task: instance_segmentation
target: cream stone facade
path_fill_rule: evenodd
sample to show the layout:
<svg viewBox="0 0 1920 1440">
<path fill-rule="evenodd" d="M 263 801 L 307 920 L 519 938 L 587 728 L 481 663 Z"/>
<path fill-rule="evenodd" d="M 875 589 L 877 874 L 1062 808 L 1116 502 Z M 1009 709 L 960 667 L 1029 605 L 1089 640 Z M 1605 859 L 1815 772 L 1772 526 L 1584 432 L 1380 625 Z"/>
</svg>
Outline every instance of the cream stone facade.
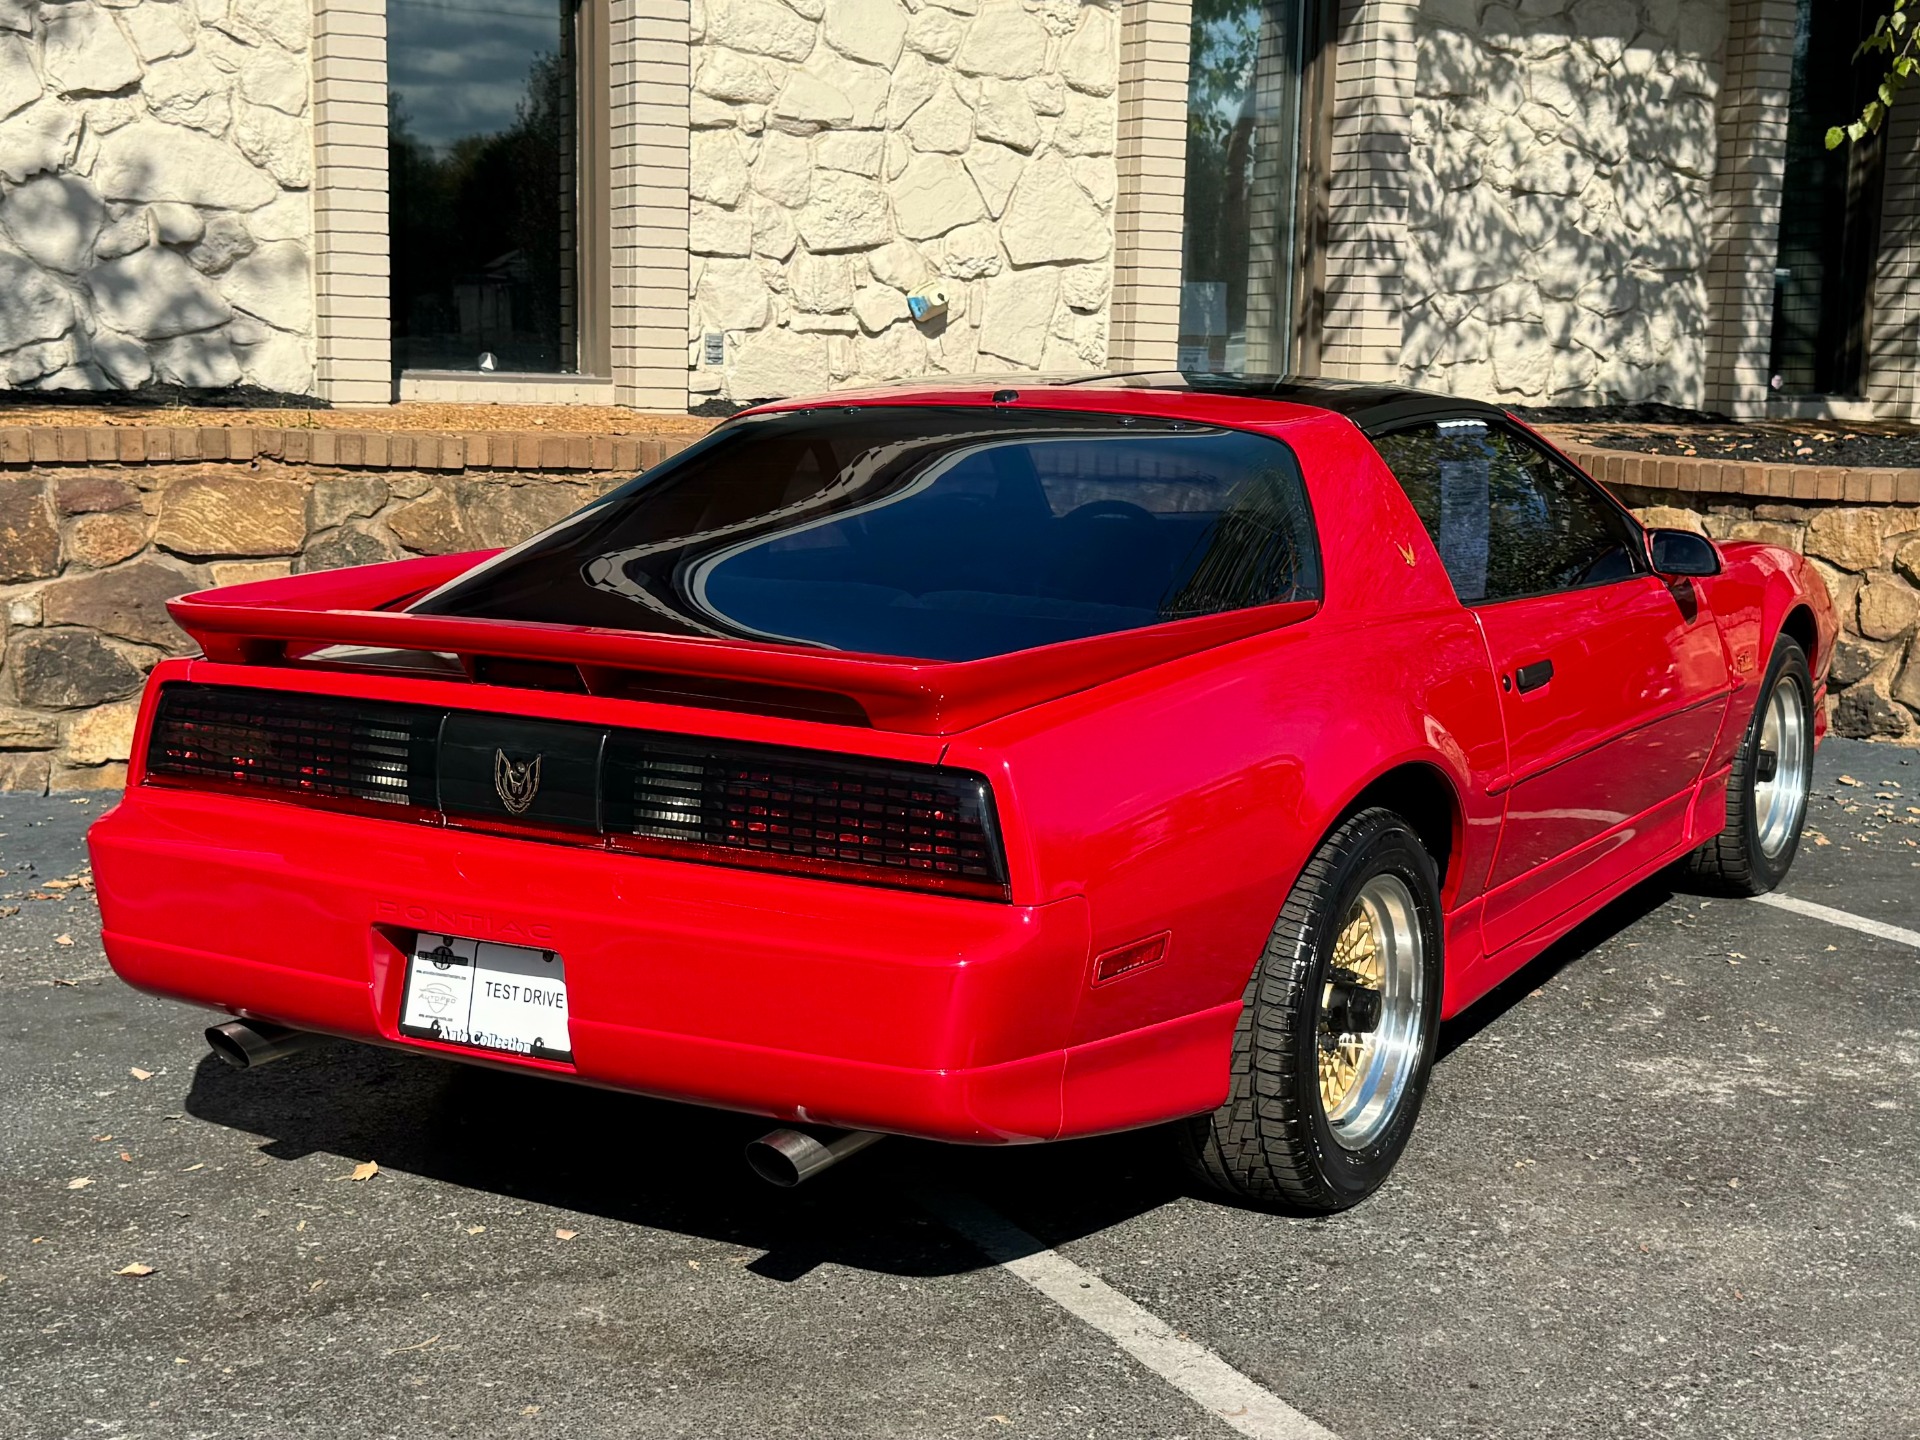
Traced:
<svg viewBox="0 0 1920 1440">
<path fill-rule="evenodd" d="M 246 382 L 275 392 L 310 393 L 316 381 L 312 257 L 313 139 L 309 93 L 313 20 L 308 0 L 0 0 L 0 379 L 9 387 L 94 390 L 137 387 L 152 380 L 205 388 Z"/>
<path fill-rule="evenodd" d="M 1113 268 L 1119 0 L 920 0 L 827 0 L 807 15 L 766 0 L 702 0 L 692 15 L 689 362 L 691 395 L 739 400 L 928 374 L 1001 370 L 1094 371 L 1106 365 Z M 916 323 L 908 299 L 920 291 L 939 311 Z"/>
<path fill-rule="evenodd" d="M 1815 12 L 1804 0 L 1307 0 L 1210 8 L 1196 27 L 1190 0 L 557 0 L 563 103 L 559 350 L 538 365 L 495 361 L 487 339 L 428 367 L 407 359 L 424 302 L 407 292 L 395 164 L 422 60 L 413 0 L 0 0 L 0 385 L 43 389 L 250 385 L 356 405 L 419 398 L 618 402 L 658 410 L 722 410 L 760 399 L 921 375 L 1170 368 L 1184 361 L 1395 381 L 1525 405 L 1657 402 L 1742 415 L 1801 413 L 1920 419 L 1920 121 L 1898 110 L 1874 183 L 1859 376 L 1834 394 L 1781 393 L 1775 336 L 1795 55 Z M 512 286 L 519 248 L 448 282 L 435 325 L 451 336 Z M 1214 206 L 1257 234 L 1221 274 L 1198 269 L 1195 205 Z M 1210 123 L 1250 193 L 1218 201 L 1189 167 Z M 1240 131 L 1210 45 L 1224 24 L 1247 40 Z M 424 9 L 467 24 L 456 0 Z"/>
</svg>

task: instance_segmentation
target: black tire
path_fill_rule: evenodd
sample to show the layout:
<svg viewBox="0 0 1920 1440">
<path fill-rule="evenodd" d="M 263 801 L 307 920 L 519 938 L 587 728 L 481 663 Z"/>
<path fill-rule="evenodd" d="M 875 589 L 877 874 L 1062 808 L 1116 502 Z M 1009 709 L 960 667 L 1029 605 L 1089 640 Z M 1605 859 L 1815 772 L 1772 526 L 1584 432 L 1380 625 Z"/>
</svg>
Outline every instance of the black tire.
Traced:
<svg viewBox="0 0 1920 1440">
<path fill-rule="evenodd" d="M 1811 784 L 1813 687 L 1807 657 L 1797 640 L 1783 634 L 1778 639 L 1728 781 L 1725 829 L 1693 852 L 1686 862 L 1687 876 L 1699 888 L 1733 896 L 1754 896 L 1770 892 L 1784 880 L 1797 854 L 1806 815 L 1806 786 Z M 1796 692 L 1806 747 L 1802 789 L 1790 833 L 1771 849 L 1763 843 L 1757 787 L 1766 771 L 1769 754 L 1761 746 L 1770 700 L 1784 683 Z M 1777 768 L 1779 756 L 1771 757 Z"/>
<path fill-rule="evenodd" d="M 1229 1098 L 1217 1111 L 1182 1122 L 1177 1135 L 1188 1168 L 1210 1187 L 1254 1205 L 1303 1213 L 1330 1213 L 1355 1205 L 1382 1185 L 1403 1150 L 1415 1123 L 1430 1072 L 1441 1004 L 1442 944 L 1437 867 L 1412 828 L 1397 813 L 1378 808 L 1361 811 L 1341 823 L 1310 859 L 1289 896 L 1247 987 L 1245 1004 L 1234 1036 Z M 1365 1147 L 1352 1148 L 1336 1139 L 1322 1100 L 1320 1077 L 1321 1026 L 1334 947 L 1364 888 L 1382 874 L 1398 878 L 1412 898 L 1412 920 L 1420 929 L 1420 989 L 1403 1013 L 1417 1026 L 1417 1047 L 1396 1100 Z"/>
</svg>

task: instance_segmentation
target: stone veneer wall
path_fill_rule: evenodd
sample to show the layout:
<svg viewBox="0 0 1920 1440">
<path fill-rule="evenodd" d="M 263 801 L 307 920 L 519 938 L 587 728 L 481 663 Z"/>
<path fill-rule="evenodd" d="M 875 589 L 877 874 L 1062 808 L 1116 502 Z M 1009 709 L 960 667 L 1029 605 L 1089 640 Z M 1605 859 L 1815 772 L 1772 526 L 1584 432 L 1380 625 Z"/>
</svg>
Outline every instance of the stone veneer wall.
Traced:
<svg viewBox="0 0 1920 1440">
<path fill-rule="evenodd" d="M 693 404 L 711 397 L 747 401 L 934 372 L 1095 369 L 1105 364 L 1114 231 L 1118 0 L 694 0 L 689 387 Z M 910 320 L 906 293 L 939 276 L 950 281 L 951 309 L 921 325 Z M 705 365 L 702 338 L 709 331 L 727 335 L 724 365 Z"/>
<path fill-rule="evenodd" d="M 1705 401 L 1710 321 L 1707 290 L 1727 0 L 1421 0 L 1416 21 L 1417 74 L 1412 109 L 1401 378 L 1420 386 L 1512 402 L 1570 404 L 1652 400 L 1697 407 Z"/>
<path fill-rule="evenodd" d="M 310 0 L 0 0 L 0 386 L 58 389 L 130 388 L 152 379 L 196 387 L 246 382 L 302 395 L 314 389 L 308 50 L 312 27 Z"/>
<path fill-rule="evenodd" d="M 38 461 L 0 476 L 0 790 L 103 788 L 122 784 L 140 687 L 153 663 L 192 648 L 164 611 L 167 598 L 212 586 L 421 554 L 439 554 L 517 543 L 688 442 L 595 436 L 493 435 L 442 437 L 315 431 L 74 429 L 35 433 L 0 429 L 0 464 Z M 137 463 L 110 463 L 116 453 Z"/>
</svg>

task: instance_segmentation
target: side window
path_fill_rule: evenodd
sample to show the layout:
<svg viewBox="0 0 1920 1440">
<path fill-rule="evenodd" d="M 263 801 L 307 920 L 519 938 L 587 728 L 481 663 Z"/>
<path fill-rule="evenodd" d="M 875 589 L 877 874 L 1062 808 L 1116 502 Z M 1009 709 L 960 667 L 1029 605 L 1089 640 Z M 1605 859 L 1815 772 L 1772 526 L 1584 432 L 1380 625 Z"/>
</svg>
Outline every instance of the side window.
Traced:
<svg viewBox="0 0 1920 1440">
<path fill-rule="evenodd" d="M 1517 433 L 1477 419 L 1428 423 L 1379 437 L 1374 443 L 1424 523 L 1462 603 L 1494 602 L 1603 584 L 1626 578 L 1643 568 L 1636 559 L 1636 535 L 1630 524 L 1589 482 Z"/>
</svg>

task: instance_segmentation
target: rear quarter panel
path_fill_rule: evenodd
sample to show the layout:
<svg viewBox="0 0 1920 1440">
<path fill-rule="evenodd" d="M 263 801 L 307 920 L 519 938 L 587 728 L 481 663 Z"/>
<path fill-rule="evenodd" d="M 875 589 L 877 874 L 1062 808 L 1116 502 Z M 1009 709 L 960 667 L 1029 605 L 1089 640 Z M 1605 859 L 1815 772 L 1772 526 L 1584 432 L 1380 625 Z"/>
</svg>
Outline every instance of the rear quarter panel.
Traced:
<svg viewBox="0 0 1920 1440">
<path fill-rule="evenodd" d="M 1032 886 L 1032 904 L 1080 892 L 1089 899 L 1094 956 L 1167 930 L 1172 938 L 1162 962 L 1103 985 L 1082 984 L 1071 1032 L 1075 1044 L 1238 1001 L 1294 880 L 1322 838 L 1372 780 L 1403 762 L 1426 763 L 1452 786 L 1462 809 L 1447 880 L 1447 908 L 1470 905 L 1482 888 L 1497 834 L 1498 806 L 1483 791 L 1506 757 L 1497 694 L 1477 627 L 1455 599 L 1423 528 L 1363 437 L 1344 420 L 1328 418 L 1287 430 L 1307 477 L 1323 551 L 1326 603 L 1315 618 L 1013 715 L 955 738 L 946 762 L 990 772 L 1005 803 L 1011 869 Z"/>
</svg>

